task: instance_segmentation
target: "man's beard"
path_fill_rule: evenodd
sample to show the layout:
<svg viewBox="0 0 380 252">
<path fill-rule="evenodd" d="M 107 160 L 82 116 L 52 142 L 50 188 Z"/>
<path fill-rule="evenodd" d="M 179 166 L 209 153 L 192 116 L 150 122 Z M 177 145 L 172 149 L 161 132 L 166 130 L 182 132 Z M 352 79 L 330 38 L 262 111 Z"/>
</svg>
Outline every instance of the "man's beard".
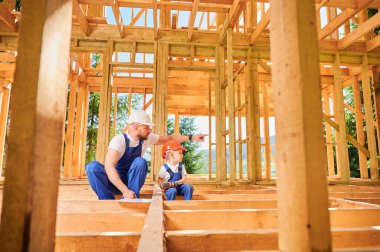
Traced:
<svg viewBox="0 0 380 252">
<path fill-rule="evenodd" d="M 137 136 L 139 140 L 147 140 L 148 138 L 148 136 L 144 136 L 139 134 Z"/>
</svg>

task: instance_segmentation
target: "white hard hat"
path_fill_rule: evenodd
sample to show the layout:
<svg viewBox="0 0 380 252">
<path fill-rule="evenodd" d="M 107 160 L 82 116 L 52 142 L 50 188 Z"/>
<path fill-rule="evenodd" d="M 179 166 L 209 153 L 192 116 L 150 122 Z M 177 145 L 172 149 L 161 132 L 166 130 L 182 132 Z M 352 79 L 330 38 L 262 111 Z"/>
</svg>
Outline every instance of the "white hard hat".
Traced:
<svg viewBox="0 0 380 252">
<path fill-rule="evenodd" d="M 135 123 L 145 125 L 147 125 L 151 127 L 153 126 L 151 119 L 151 118 L 147 112 L 143 110 L 135 110 L 134 112 L 133 110 L 128 119 L 127 124 L 131 124 Z"/>
</svg>

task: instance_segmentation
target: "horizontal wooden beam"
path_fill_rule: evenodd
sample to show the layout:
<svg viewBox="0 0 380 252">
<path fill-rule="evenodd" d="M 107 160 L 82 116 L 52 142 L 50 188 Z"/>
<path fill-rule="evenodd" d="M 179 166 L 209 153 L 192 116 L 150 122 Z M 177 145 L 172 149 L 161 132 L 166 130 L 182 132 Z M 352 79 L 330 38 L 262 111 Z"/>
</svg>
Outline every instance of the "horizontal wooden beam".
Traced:
<svg viewBox="0 0 380 252">
<path fill-rule="evenodd" d="M 140 232 L 84 232 L 80 233 L 70 232 L 57 232 L 55 240 L 55 251 L 59 252 L 68 251 L 118 251 L 122 250 L 131 251 L 136 251 L 137 249 L 141 234 Z"/>
</svg>

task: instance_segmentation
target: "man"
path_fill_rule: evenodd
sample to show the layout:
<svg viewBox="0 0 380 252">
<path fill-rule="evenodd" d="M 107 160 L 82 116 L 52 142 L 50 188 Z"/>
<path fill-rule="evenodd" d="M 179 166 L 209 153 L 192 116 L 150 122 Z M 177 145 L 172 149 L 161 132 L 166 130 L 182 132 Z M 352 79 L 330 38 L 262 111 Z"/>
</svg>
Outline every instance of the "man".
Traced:
<svg viewBox="0 0 380 252">
<path fill-rule="evenodd" d="M 145 182 L 148 167 L 147 162 L 142 156 L 149 145 L 159 145 L 171 140 L 182 142 L 190 140 L 199 141 L 204 141 L 205 134 L 184 136 L 180 135 L 161 136 L 151 133 L 152 124 L 150 116 L 146 111 L 140 110 L 136 110 L 131 113 L 127 121 L 128 129 L 126 133 L 117 135 L 111 140 L 104 165 L 97 161 L 93 161 L 87 164 L 86 169 L 89 182 L 92 188 L 98 196 L 99 200 L 110 199 L 114 199 L 114 195 L 122 194 L 125 199 L 140 198 L 139 192 Z"/>
</svg>

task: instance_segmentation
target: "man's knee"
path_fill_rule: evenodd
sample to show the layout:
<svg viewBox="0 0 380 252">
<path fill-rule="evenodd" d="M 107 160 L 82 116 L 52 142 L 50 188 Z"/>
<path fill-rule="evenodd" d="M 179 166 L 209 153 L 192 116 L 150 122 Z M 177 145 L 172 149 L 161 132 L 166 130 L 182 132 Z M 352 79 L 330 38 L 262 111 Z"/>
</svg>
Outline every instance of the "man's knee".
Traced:
<svg viewBox="0 0 380 252">
<path fill-rule="evenodd" d="M 190 185 L 184 184 L 183 186 L 183 190 L 189 191 L 193 192 L 194 191 L 194 187 Z"/>
<path fill-rule="evenodd" d="M 94 172 L 99 171 L 101 170 L 103 165 L 100 162 L 96 161 L 92 161 L 86 165 L 86 173 L 89 174 L 93 173 Z"/>
</svg>

